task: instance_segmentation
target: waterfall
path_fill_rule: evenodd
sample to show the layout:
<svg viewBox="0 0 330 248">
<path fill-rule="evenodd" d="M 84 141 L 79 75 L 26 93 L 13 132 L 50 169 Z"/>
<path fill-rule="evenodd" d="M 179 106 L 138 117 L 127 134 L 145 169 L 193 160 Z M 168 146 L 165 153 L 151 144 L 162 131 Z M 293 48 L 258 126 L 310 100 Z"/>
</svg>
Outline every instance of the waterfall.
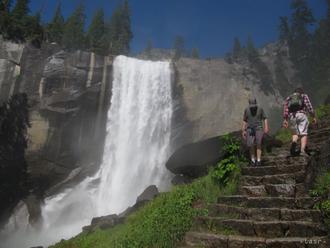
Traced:
<svg viewBox="0 0 330 248">
<path fill-rule="evenodd" d="M 171 176 L 164 166 L 169 155 L 169 151 L 172 111 L 171 84 L 171 72 L 169 62 L 156 62 L 140 60 L 123 56 L 117 56 L 114 61 L 111 105 L 108 113 L 103 161 L 98 172 L 93 177 L 88 177 L 73 188 L 69 188 L 57 195 L 45 199 L 45 203 L 42 207 L 42 219 L 41 227 L 36 230 L 31 227 L 26 227 L 26 223 L 22 223 L 21 227 L 15 234 L 7 232 L 11 227 L 7 227 L 0 238 L 6 248 L 13 247 L 20 248 L 38 245 L 48 245 L 63 239 L 69 238 L 79 233 L 84 225 L 88 225 L 93 217 L 123 212 L 129 206 L 134 204 L 137 197 L 147 186 L 154 184 L 161 190 L 167 189 Z M 15 223 L 15 213 L 8 224 Z"/>
</svg>

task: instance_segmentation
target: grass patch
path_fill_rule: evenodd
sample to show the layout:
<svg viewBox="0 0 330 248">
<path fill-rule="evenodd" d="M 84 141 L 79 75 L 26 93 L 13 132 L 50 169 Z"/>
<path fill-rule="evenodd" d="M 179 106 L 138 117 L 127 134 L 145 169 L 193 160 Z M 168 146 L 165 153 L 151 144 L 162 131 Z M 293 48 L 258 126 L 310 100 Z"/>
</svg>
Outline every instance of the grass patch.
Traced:
<svg viewBox="0 0 330 248">
<path fill-rule="evenodd" d="M 215 203 L 220 194 L 232 192 L 236 187 L 238 180 L 238 174 L 228 182 L 227 187 L 220 188 L 218 184 L 213 181 L 211 173 L 203 178 L 196 179 L 192 184 L 174 187 L 171 192 L 163 193 L 154 200 L 135 213 L 129 216 L 125 223 L 114 228 L 106 230 L 98 230 L 92 233 L 83 233 L 67 241 L 62 241 L 51 248 L 81 248 L 126 247 L 174 247 L 181 240 L 186 232 L 190 229 L 196 216 L 208 214 L 206 208 L 208 204 Z M 194 202 L 202 202 L 202 208 L 194 208 Z"/>
<path fill-rule="evenodd" d="M 330 105 L 321 105 L 319 106 L 315 109 L 316 118 L 317 117 L 318 119 L 322 119 L 327 116 L 330 115 Z"/>
<path fill-rule="evenodd" d="M 278 140 L 279 140 L 283 143 L 288 143 L 292 140 L 291 139 L 292 134 L 289 128 L 283 128 L 279 129 L 275 135 L 275 139 Z"/>
<path fill-rule="evenodd" d="M 208 216 L 208 205 L 216 203 L 219 196 L 236 193 L 240 175 L 240 164 L 242 160 L 238 153 L 239 147 L 237 141 L 226 135 L 225 158 L 215 167 L 210 169 L 207 176 L 194 180 L 192 184 L 186 185 L 176 186 L 169 192 L 160 194 L 158 197 L 128 217 L 124 224 L 119 225 L 112 229 L 104 230 L 99 229 L 92 233 L 82 233 L 75 237 L 67 241 L 62 241 L 51 248 L 98 248 L 113 247 L 117 248 L 144 247 L 144 248 L 153 247 L 161 248 L 174 247 L 181 241 L 187 231 L 191 229 L 196 216 Z M 224 230 L 224 232 L 232 233 L 232 230 Z"/>
<path fill-rule="evenodd" d="M 330 171 L 326 171 L 319 176 L 317 178 L 314 187 L 310 192 L 310 195 L 314 197 L 321 197 L 321 201 L 315 205 L 315 208 L 320 210 L 324 216 L 324 220 L 329 230 L 330 230 L 330 198 L 329 200 L 330 192 Z"/>
</svg>

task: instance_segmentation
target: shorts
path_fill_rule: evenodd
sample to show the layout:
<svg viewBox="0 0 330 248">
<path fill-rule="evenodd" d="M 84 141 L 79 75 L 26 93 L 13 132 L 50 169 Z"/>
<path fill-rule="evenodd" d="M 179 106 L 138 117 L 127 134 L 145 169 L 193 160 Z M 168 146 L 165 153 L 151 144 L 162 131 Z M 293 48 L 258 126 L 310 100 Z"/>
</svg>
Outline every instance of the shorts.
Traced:
<svg viewBox="0 0 330 248">
<path fill-rule="evenodd" d="M 256 144 L 259 145 L 263 144 L 262 143 L 262 140 L 264 133 L 262 130 L 255 130 L 248 128 L 247 131 L 247 146 L 250 147 Z"/>
<path fill-rule="evenodd" d="M 308 134 L 308 127 L 309 123 L 307 115 L 304 113 L 296 113 L 295 115 L 290 117 L 290 128 L 295 134 L 303 136 Z"/>
</svg>

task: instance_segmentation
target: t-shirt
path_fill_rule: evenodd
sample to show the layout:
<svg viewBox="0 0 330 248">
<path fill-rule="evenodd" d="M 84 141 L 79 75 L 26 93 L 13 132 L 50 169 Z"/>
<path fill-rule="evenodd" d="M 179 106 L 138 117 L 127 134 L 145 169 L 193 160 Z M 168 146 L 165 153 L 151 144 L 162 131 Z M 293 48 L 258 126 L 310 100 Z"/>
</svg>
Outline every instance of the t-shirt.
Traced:
<svg viewBox="0 0 330 248">
<path fill-rule="evenodd" d="M 248 128 L 252 128 L 261 129 L 263 128 L 263 121 L 267 118 L 263 109 L 264 108 L 258 107 L 257 107 L 255 115 L 252 114 L 253 110 L 251 111 L 250 107 L 247 107 L 244 112 L 244 115 L 243 120 L 248 123 Z"/>
</svg>

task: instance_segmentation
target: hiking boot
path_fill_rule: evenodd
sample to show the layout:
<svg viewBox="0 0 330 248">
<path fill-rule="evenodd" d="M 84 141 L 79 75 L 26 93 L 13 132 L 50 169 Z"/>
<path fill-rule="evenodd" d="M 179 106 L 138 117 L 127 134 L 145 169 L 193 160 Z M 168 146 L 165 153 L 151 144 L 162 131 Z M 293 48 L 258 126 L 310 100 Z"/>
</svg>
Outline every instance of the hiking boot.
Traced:
<svg viewBox="0 0 330 248">
<path fill-rule="evenodd" d="M 254 161 L 250 160 L 250 166 L 256 166 L 256 161 Z"/>
<path fill-rule="evenodd" d="M 261 161 L 256 161 L 256 166 L 261 166 Z"/>
<path fill-rule="evenodd" d="M 290 150 L 290 154 L 293 156 L 299 156 L 300 152 L 300 150 L 297 150 L 297 142 L 292 142 Z"/>
</svg>

